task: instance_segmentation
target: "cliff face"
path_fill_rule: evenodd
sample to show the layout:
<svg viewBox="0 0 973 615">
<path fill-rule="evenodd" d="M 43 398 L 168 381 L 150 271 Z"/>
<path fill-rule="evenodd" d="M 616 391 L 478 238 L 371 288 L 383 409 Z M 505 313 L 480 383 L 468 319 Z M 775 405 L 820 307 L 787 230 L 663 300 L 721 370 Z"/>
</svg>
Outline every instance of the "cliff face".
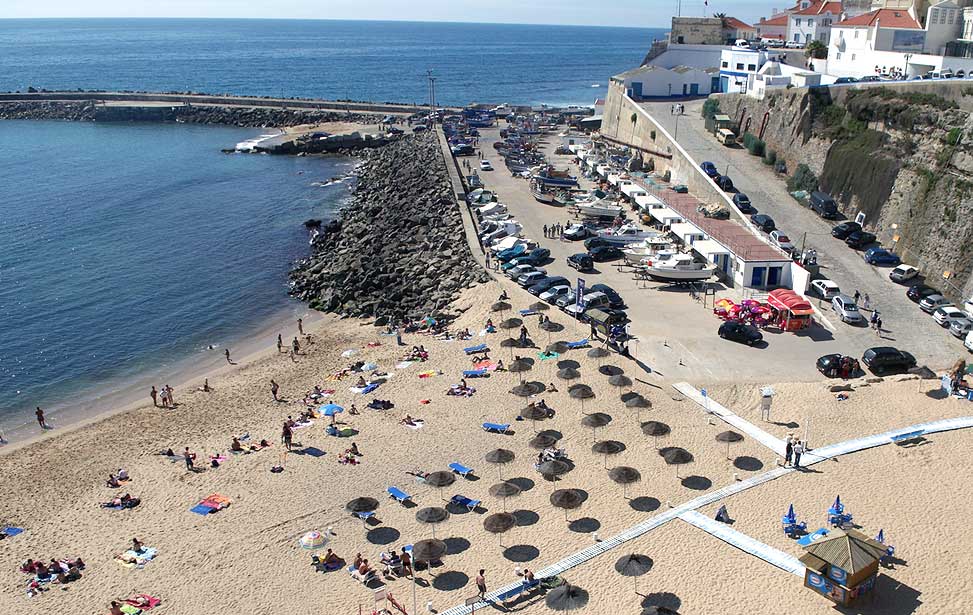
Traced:
<svg viewBox="0 0 973 615">
<path fill-rule="evenodd" d="M 833 95 L 827 88 L 782 90 L 759 100 L 739 95 L 718 95 L 721 111 L 740 123 L 740 133 L 748 131 L 764 139 L 767 148 L 786 161 L 789 174 L 805 163 L 819 179 L 819 189 L 833 194 L 845 216 L 853 220 L 857 213 L 864 212 L 866 229 L 876 234 L 885 247 L 892 246 L 894 234 L 900 236 L 895 248 L 905 262 L 918 266 L 931 285 L 941 287 L 955 300 L 966 300 L 973 292 L 973 121 L 963 108 L 973 104 L 973 88 L 942 90 L 946 97 L 928 91 L 872 87 L 847 89 Z M 941 280 L 944 271 L 952 272 L 948 284 Z"/>
</svg>

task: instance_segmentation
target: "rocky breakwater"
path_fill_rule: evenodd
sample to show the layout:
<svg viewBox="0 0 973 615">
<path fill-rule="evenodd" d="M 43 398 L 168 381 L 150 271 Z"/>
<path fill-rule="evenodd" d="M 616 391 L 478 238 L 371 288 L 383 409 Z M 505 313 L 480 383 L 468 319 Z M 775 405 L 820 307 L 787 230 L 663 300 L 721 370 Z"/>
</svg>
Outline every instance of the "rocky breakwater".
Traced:
<svg viewBox="0 0 973 615">
<path fill-rule="evenodd" d="M 0 104 L 0 119 L 62 120 L 77 121 L 94 121 L 96 112 L 96 104 L 91 101 L 73 102 L 51 101 L 31 101 L 27 102 L 7 102 Z"/>
<path fill-rule="evenodd" d="M 433 133 L 401 138 L 381 148 L 363 152 L 352 204 L 341 211 L 341 229 L 336 233 L 322 233 L 312 244 L 313 255 L 299 262 L 291 274 L 293 295 L 309 303 L 312 308 L 353 317 L 417 318 L 442 311 L 463 289 L 488 280 L 489 276 L 472 257 L 465 239 L 461 214 L 453 193 L 438 140 Z"/>
</svg>

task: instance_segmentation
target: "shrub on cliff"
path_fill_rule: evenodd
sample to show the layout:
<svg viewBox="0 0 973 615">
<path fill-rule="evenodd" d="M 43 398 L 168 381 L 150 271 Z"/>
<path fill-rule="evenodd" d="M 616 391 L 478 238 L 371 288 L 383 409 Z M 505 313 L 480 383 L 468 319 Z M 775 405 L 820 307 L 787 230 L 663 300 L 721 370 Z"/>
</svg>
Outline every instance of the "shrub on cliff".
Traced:
<svg viewBox="0 0 973 615">
<path fill-rule="evenodd" d="M 765 142 L 749 132 L 744 133 L 743 142 L 744 146 L 752 155 L 759 156 L 763 156 L 765 152 L 766 146 Z"/>
<path fill-rule="evenodd" d="M 799 164 L 793 176 L 787 179 L 787 188 L 789 192 L 804 191 L 811 192 L 817 189 L 818 185 L 818 179 L 811 169 L 805 164 Z"/>
<path fill-rule="evenodd" d="M 776 163 L 777 159 L 777 153 L 773 150 L 768 150 L 763 158 L 763 162 L 768 166 L 772 166 Z"/>
<path fill-rule="evenodd" d="M 719 105 L 719 101 L 714 98 L 708 98 L 704 103 L 702 107 L 702 115 L 704 119 L 709 119 L 718 114 L 720 110 Z"/>
</svg>

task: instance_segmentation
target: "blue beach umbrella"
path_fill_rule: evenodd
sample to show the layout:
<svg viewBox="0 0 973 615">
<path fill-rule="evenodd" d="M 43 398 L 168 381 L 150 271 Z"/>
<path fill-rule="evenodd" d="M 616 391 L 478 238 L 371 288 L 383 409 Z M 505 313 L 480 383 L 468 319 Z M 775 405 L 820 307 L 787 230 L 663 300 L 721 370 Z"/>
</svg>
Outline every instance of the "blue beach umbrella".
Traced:
<svg viewBox="0 0 973 615">
<path fill-rule="evenodd" d="M 330 403 L 319 407 L 318 409 L 324 416 L 328 416 L 332 418 L 332 423 L 334 423 L 334 419 L 335 415 L 344 411 L 344 408 L 334 403 Z"/>
<path fill-rule="evenodd" d="M 793 521 L 796 517 L 794 509 L 793 504 L 790 504 L 789 507 L 786 517 L 787 518 Z"/>
<path fill-rule="evenodd" d="M 840 500 L 840 496 L 841 495 L 837 496 L 835 501 L 831 508 L 836 514 L 840 514 L 843 510 L 843 506 Z"/>
</svg>

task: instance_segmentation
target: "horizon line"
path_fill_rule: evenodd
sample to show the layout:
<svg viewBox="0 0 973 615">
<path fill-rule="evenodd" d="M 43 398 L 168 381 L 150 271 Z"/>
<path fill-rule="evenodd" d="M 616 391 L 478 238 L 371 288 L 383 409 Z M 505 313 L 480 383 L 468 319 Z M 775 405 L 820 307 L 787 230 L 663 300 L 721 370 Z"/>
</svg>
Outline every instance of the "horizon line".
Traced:
<svg viewBox="0 0 973 615">
<path fill-rule="evenodd" d="M 363 18 L 353 19 L 258 17 L 173 17 L 149 16 L 141 17 L 119 16 L 62 16 L 60 17 L 0 17 L 0 22 L 9 21 L 104 20 L 138 20 L 142 21 L 165 20 L 228 21 L 232 20 L 243 21 L 300 21 L 345 22 L 398 23 L 433 24 L 530 26 L 562 27 L 658 30 L 670 30 L 669 26 L 596 25 L 571 23 L 493 22 L 438 20 L 386 19 L 367 19 Z"/>
</svg>

